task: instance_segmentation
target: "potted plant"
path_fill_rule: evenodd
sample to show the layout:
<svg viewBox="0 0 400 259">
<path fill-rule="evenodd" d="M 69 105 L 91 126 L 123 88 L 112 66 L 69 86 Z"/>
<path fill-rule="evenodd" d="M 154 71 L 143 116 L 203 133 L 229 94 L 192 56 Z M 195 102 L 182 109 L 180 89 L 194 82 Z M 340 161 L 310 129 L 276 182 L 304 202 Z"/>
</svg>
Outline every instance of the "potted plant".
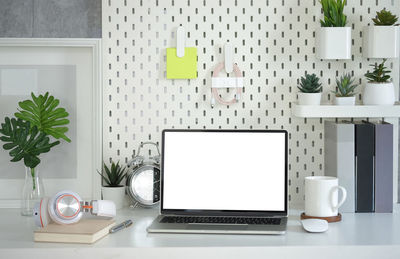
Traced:
<svg viewBox="0 0 400 259">
<path fill-rule="evenodd" d="M 32 92 L 31 94 L 32 100 L 26 100 L 18 103 L 20 110 L 14 114 L 16 118 L 5 117 L 5 122 L 1 124 L 0 133 L 0 140 L 4 142 L 3 148 L 8 151 L 10 156 L 12 157 L 11 162 L 17 162 L 23 160 L 26 169 L 25 178 L 25 183 L 22 192 L 21 214 L 28 216 L 33 215 L 33 205 L 44 196 L 44 190 L 37 166 L 41 163 L 40 155 L 49 152 L 51 148 L 61 143 L 58 139 L 63 139 L 68 142 L 72 141 L 64 134 L 69 130 L 65 125 L 69 124 L 68 114 L 64 108 L 58 108 L 59 100 L 56 99 L 47 92 L 45 95 L 40 95 L 36 97 Z M 57 139 L 52 143 L 50 138 Z"/>
<path fill-rule="evenodd" d="M 347 23 L 347 16 L 343 13 L 347 0 L 320 0 L 324 16 L 324 20 L 320 20 L 321 28 L 316 29 L 316 54 L 319 59 L 351 59 L 351 27 L 345 27 Z"/>
<path fill-rule="evenodd" d="M 364 105 L 393 105 L 395 102 L 395 95 L 394 86 L 390 79 L 391 79 L 390 75 L 389 75 L 391 71 L 387 69 L 384 65 L 387 59 L 384 59 L 382 63 L 378 65 L 377 64 L 371 65 L 375 69 L 371 72 L 368 71 L 365 75 L 368 81 L 366 84 L 363 95 L 363 101 Z"/>
<path fill-rule="evenodd" d="M 363 52 L 365 57 L 370 58 L 397 58 L 399 53 L 399 28 L 396 24 L 398 17 L 385 9 L 384 9 L 376 13 L 376 17 L 372 19 L 374 23 L 374 26 L 368 26 L 364 27 L 363 38 Z"/>
<path fill-rule="evenodd" d="M 314 74 L 310 75 L 306 73 L 305 77 L 301 77 L 300 87 L 299 85 L 298 88 L 300 91 L 298 94 L 298 101 L 299 105 L 320 105 L 321 101 L 321 97 L 322 87 L 320 82 L 319 84 L 319 78 Z"/>
<path fill-rule="evenodd" d="M 354 91 L 355 89 L 358 85 L 357 84 L 353 84 L 355 79 L 352 77 L 350 73 L 348 73 L 340 77 L 340 79 L 336 78 L 336 91 L 331 91 L 336 94 L 335 95 L 334 104 L 337 105 L 355 105 L 355 95 Z"/>
<path fill-rule="evenodd" d="M 125 196 L 125 187 L 121 183 L 126 177 L 126 167 L 122 168 L 118 163 L 111 162 L 111 167 L 107 167 L 104 163 L 104 173 L 97 172 L 100 174 L 106 185 L 102 185 L 102 198 L 105 200 L 111 200 L 115 203 L 117 210 L 123 207 L 124 200 Z"/>
</svg>

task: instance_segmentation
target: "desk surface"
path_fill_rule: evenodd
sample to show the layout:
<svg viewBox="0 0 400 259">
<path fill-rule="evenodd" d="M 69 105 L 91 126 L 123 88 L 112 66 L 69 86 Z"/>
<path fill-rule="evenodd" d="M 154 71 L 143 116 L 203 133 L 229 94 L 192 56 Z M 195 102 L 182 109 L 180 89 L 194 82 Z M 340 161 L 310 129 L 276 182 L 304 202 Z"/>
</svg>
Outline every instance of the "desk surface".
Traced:
<svg viewBox="0 0 400 259">
<path fill-rule="evenodd" d="M 330 223 L 328 232 L 316 234 L 308 233 L 303 230 L 299 221 L 300 210 L 290 210 L 287 233 L 283 235 L 220 235 L 198 234 L 147 234 L 146 229 L 158 213 L 158 209 L 145 209 L 141 208 L 120 210 L 116 219 L 117 223 L 127 219 L 133 219 L 134 225 L 129 228 L 107 236 L 93 245 L 75 244 L 33 243 L 33 235 L 34 226 L 32 217 L 21 217 L 18 209 L 0 209 L 0 251 L 17 251 L 21 248 L 38 251 L 44 248 L 65 249 L 72 248 L 76 253 L 79 249 L 96 248 L 118 249 L 121 251 L 126 248 L 236 248 L 251 248 L 255 249 L 260 248 L 298 247 L 303 248 L 334 247 L 358 247 L 371 246 L 375 249 L 381 247 L 385 249 L 389 246 L 396 255 L 400 255 L 400 206 L 396 206 L 394 214 L 377 214 L 373 213 L 353 214 L 343 214 L 343 221 L 336 223 Z"/>
</svg>

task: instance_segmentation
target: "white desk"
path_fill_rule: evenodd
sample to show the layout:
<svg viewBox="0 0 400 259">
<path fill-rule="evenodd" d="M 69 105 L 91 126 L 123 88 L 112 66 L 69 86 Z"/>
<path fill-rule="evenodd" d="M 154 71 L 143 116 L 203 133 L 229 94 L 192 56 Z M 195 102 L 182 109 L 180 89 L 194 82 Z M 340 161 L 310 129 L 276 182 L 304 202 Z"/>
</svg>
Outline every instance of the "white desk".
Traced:
<svg viewBox="0 0 400 259">
<path fill-rule="evenodd" d="M 76 257 L 85 258 L 220 258 L 314 258 L 367 258 L 400 258 L 400 206 L 396 206 L 395 214 L 343 214 L 342 222 L 330 224 L 328 232 L 317 234 L 306 233 L 302 228 L 298 220 L 300 211 L 290 210 L 287 235 L 271 236 L 233 235 L 181 234 L 147 234 L 146 228 L 157 214 L 157 209 L 125 209 L 118 212 L 117 222 L 131 218 L 135 222 L 132 227 L 107 236 L 93 245 L 71 244 L 33 243 L 33 218 L 20 216 L 18 209 L 0 209 L 0 258 L 71 258 Z"/>
</svg>

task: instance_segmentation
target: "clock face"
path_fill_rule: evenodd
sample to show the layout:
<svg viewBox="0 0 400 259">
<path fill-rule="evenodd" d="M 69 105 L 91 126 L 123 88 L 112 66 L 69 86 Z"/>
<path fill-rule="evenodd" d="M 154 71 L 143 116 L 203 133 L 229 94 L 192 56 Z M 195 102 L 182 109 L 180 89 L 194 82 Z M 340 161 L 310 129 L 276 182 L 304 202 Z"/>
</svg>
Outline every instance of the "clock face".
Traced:
<svg viewBox="0 0 400 259">
<path fill-rule="evenodd" d="M 132 176 L 130 178 L 130 185 L 129 190 L 134 199 L 143 205 L 152 205 L 160 201 L 160 171 L 158 167 L 151 165 L 144 165 L 138 167 L 132 172 Z"/>
</svg>

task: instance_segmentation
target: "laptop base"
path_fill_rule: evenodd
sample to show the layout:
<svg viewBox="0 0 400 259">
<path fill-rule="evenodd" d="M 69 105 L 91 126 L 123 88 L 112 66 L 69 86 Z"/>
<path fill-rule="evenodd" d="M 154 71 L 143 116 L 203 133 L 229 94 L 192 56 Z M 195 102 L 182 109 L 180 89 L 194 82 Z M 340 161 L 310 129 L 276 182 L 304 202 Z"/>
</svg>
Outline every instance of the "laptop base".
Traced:
<svg viewBox="0 0 400 259">
<path fill-rule="evenodd" d="M 235 234 L 268 235 L 272 235 L 285 234 L 286 230 L 287 221 L 287 217 L 282 217 L 280 225 L 267 225 L 225 224 L 200 224 L 196 223 L 192 224 L 184 223 L 159 223 L 163 217 L 162 215 L 159 215 L 147 229 L 148 233 L 181 233 L 222 234 Z"/>
</svg>

